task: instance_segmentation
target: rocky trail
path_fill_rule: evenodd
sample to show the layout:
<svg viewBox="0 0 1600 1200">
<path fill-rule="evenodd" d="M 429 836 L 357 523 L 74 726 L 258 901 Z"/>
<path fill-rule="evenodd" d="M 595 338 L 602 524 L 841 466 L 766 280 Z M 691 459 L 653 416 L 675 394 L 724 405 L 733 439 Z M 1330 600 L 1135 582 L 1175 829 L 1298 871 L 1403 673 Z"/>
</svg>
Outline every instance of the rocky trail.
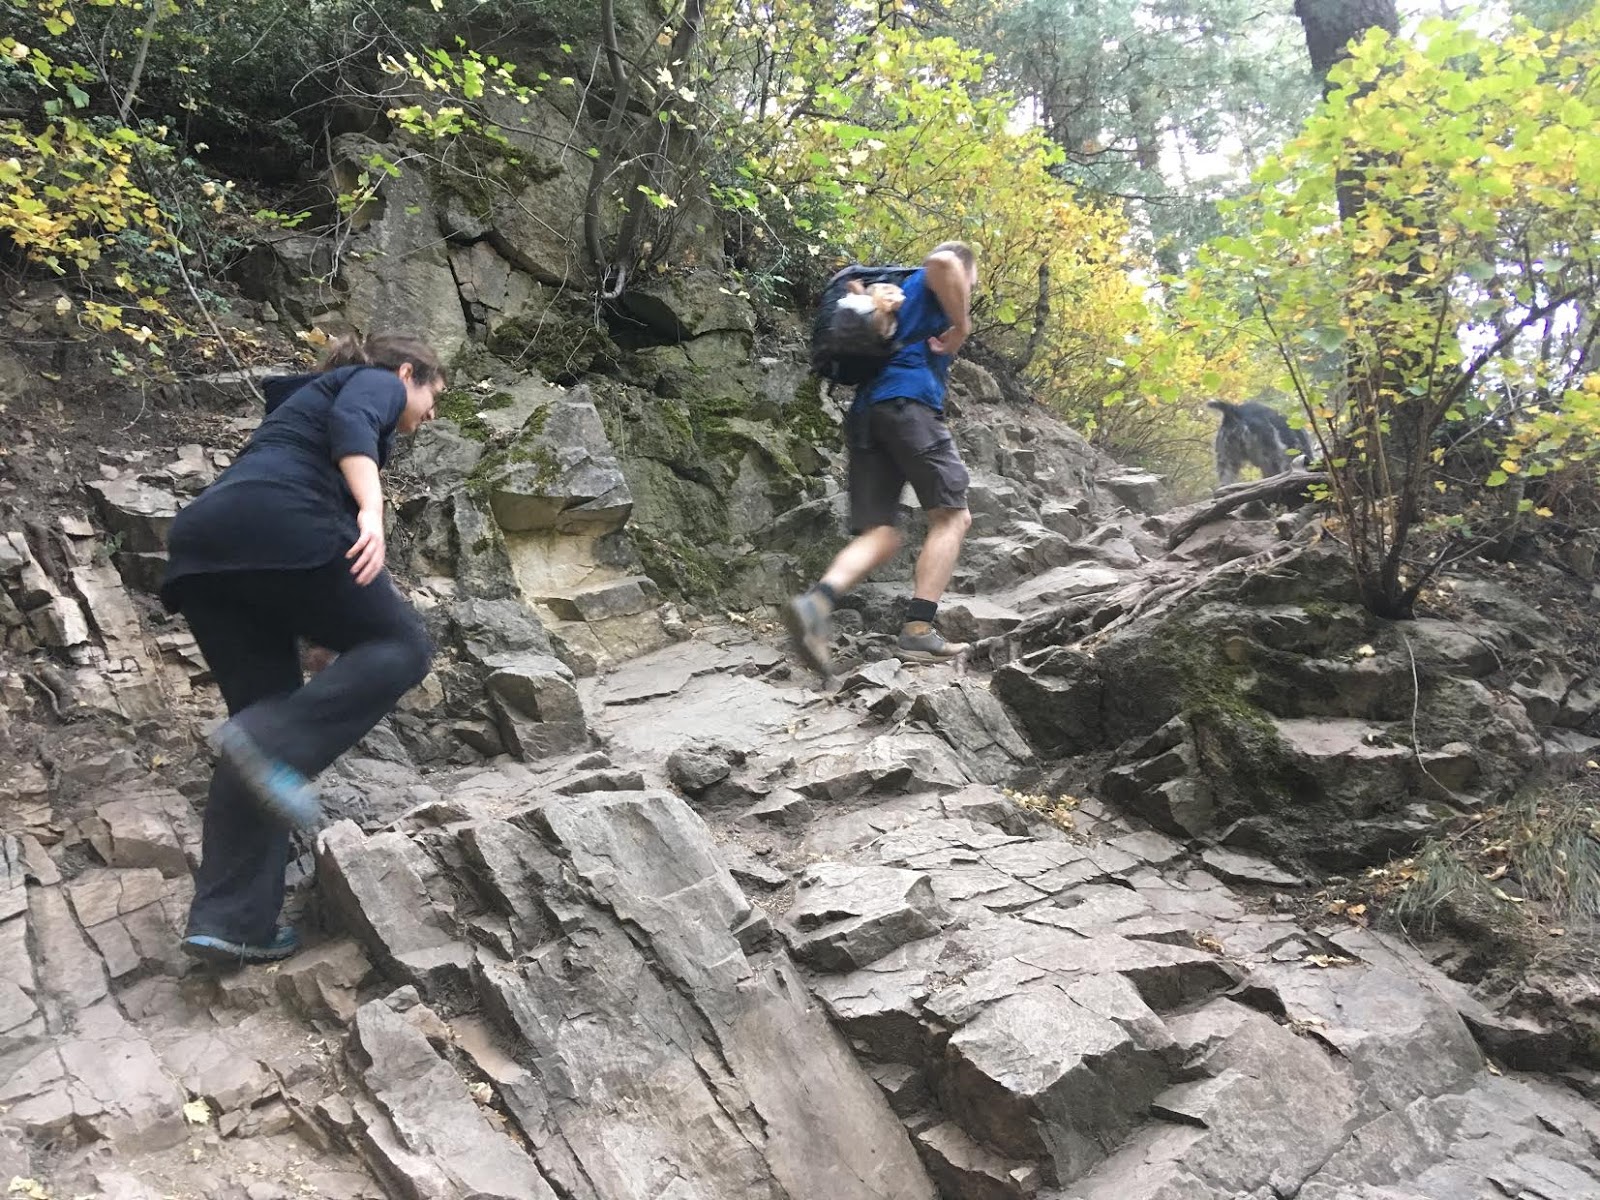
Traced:
<svg viewBox="0 0 1600 1200">
<path fill-rule="evenodd" d="M 411 455 L 416 487 L 399 503 L 413 590 L 441 637 L 437 674 L 323 782 L 335 820 L 295 863 L 293 910 L 313 944 L 286 963 L 216 976 L 176 955 L 204 788 L 195 735 L 218 711 L 192 643 L 141 597 L 159 567 L 162 523 L 220 465 L 214 450 L 109 464 L 88 491 L 96 507 L 0 539 L 10 744 L 38 750 L 6 782 L 0 876 L 0 1178 L 26 1196 L 639 1200 L 786 1197 L 982 1200 L 1589 1200 L 1600 1195 L 1593 980 L 1541 976 L 1504 1011 L 1407 944 L 1312 903 L 1313 883 L 1410 847 L 1443 809 L 1472 811 L 1537 773 L 1573 770 L 1595 753 L 1600 682 L 1563 656 L 1552 618 L 1489 577 L 1461 579 L 1437 613 L 1401 629 L 1363 616 L 1310 512 L 1244 511 L 1165 548 L 1187 512 L 1164 512 L 1159 479 L 1114 469 L 1059 426 L 966 392 L 960 438 L 975 469 L 973 537 L 943 620 L 977 645 L 962 667 L 905 667 L 886 653 L 902 583 L 868 585 L 841 616 L 844 671 L 827 691 L 794 666 L 759 603 L 740 614 L 680 612 L 618 544 L 649 474 L 612 443 L 591 397 L 537 383 L 479 417 L 533 448 L 479 486 L 484 448 L 440 421 Z M 745 585 L 835 537 L 836 492 L 765 514 Z"/>
<path fill-rule="evenodd" d="M 845 535 L 840 398 L 807 373 L 807 323 L 728 257 L 734 233 L 694 181 L 658 263 L 602 304 L 584 265 L 593 160 L 619 120 L 657 133 L 655 116 L 541 96 L 489 88 L 476 102 L 497 136 L 459 140 L 468 170 L 436 175 L 368 97 L 330 109 L 302 184 L 260 201 L 330 214 L 257 229 L 201 280 L 233 361 L 184 355 L 167 383 L 87 370 L 76 295 L 43 275 L 8 296 L 0 360 L 0 1084 L 0 1193 L 40 1200 L 378 1200 L 1600 1200 L 1600 951 L 1592 920 L 1556 931 L 1503 859 L 1491 877 L 1523 941 L 1461 934 L 1412 945 L 1342 897 L 1443 829 L 1521 804 L 1531 785 L 1600 787 L 1599 538 L 1576 532 L 1551 560 L 1455 568 L 1415 622 L 1376 622 L 1360 607 L 1336 541 L 1312 507 L 1174 505 L 1161 478 L 1118 465 L 965 355 L 950 367 L 952 429 L 971 473 L 972 530 L 940 622 L 974 647 L 960 667 L 904 667 L 888 655 L 910 576 L 910 548 L 839 612 L 841 678 L 824 690 L 787 655 L 772 607 L 818 575 Z M 329 336 L 387 328 L 422 335 L 451 366 L 439 413 L 387 467 L 390 564 L 439 646 L 432 675 L 319 782 L 333 820 L 292 862 L 289 911 L 309 945 L 283 964 L 214 975 L 178 955 L 210 766 L 202 737 L 222 708 L 191 635 L 152 600 L 173 514 L 227 467 L 261 417 L 256 378 Z"/>
</svg>

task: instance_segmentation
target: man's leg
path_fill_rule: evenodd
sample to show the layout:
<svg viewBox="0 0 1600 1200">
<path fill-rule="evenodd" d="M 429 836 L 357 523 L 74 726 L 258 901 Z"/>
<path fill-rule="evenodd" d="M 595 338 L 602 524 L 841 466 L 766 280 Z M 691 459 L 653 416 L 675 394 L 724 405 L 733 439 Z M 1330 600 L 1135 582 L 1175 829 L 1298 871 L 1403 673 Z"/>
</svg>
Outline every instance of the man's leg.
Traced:
<svg viewBox="0 0 1600 1200">
<path fill-rule="evenodd" d="M 894 557 L 902 545 L 903 535 L 897 527 L 890 525 L 878 525 L 858 534 L 835 558 L 821 580 L 837 596 L 844 596 L 872 572 Z"/>
<path fill-rule="evenodd" d="M 894 430 L 884 438 L 915 491 L 928 519 L 928 532 L 914 571 L 914 592 L 907 605 L 906 620 L 896 647 L 901 657 L 910 661 L 937 662 L 952 660 L 967 649 L 965 644 L 947 642 L 934 626 L 938 603 L 949 584 L 971 519 L 967 506 L 969 476 L 946 424 L 934 410 L 912 402 L 896 411 Z"/>
<path fill-rule="evenodd" d="M 903 539 L 898 526 L 900 494 L 906 481 L 894 461 L 878 447 L 870 427 L 879 405 L 853 416 L 848 421 L 849 453 L 848 483 L 851 527 L 855 536 L 836 557 L 818 584 L 785 605 L 782 616 L 799 652 L 811 667 L 824 675 L 831 675 L 831 615 L 839 599 L 897 552 Z"/>
<path fill-rule="evenodd" d="M 938 604 L 948 586 L 966 535 L 972 523 L 970 512 L 965 508 L 938 508 L 927 511 L 928 531 L 915 568 L 913 597 Z"/>
<path fill-rule="evenodd" d="M 234 772 L 220 762 L 213 774 L 204 814 L 202 851 L 187 927 L 187 935 L 205 935 L 245 946 L 263 947 L 272 942 L 283 899 L 290 834 L 260 810 Z M 289 693 L 300 686 L 301 676 L 293 632 L 264 620 L 262 614 L 208 592 L 183 605 L 183 612 L 232 715 L 264 699 Z"/>
</svg>

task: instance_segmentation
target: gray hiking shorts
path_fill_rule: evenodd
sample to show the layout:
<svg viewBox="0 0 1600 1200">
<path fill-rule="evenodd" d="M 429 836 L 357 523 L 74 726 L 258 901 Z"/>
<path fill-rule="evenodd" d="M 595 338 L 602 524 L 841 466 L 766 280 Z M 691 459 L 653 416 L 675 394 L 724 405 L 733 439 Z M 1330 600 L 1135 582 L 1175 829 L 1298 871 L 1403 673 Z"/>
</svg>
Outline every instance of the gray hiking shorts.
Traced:
<svg viewBox="0 0 1600 1200">
<path fill-rule="evenodd" d="M 942 413 L 911 399 L 890 399 L 852 412 L 848 421 L 849 445 L 849 494 L 851 527 L 855 534 L 874 527 L 900 524 L 900 497 L 906 482 L 911 484 L 924 511 L 942 508 L 965 509 L 970 479 Z"/>
</svg>

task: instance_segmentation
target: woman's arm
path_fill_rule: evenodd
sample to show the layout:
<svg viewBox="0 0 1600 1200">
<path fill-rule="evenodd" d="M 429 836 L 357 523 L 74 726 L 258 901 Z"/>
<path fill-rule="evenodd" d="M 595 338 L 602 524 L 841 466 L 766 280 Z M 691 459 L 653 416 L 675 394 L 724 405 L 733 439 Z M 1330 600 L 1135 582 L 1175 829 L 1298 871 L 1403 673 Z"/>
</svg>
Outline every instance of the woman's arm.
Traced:
<svg viewBox="0 0 1600 1200">
<path fill-rule="evenodd" d="M 383 496 L 377 462 L 364 454 L 351 454 L 340 459 L 338 465 L 348 487 L 358 504 L 357 523 L 361 535 L 345 556 L 352 561 L 351 570 L 358 585 L 365 586 L 378 576 L 385 564 L 386 552 L 384 528 Z"/>
<path fill-rule="evenodd" d="M 383 515 L 383 493 L 378 472 L 384 437 L 392 430 L 405 403 L 405 387 L 394 374 L 379 369 L 359 371 L 348 380 L 335 397 L 329 419 L 330 451 L 358 508 L 357 521 L 359 537 L 346 555 L 357 583 L 365 587 L 383 571 L 386 556 Z"/>
</svg>

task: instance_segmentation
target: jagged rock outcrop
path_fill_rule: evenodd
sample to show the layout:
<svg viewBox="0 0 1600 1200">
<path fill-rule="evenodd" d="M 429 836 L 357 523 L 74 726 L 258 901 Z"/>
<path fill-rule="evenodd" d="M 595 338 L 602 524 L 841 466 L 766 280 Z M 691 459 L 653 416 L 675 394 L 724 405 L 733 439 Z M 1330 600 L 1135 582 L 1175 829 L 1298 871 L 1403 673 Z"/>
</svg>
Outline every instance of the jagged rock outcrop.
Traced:
<svg viewBox="0 0 1600 1200">
<path fill-rule="evenodd" d="M 355 1108 L 366 1139 L 412 1180 L 442 1177 L 465 1194 L 542 1195 L 545 1178 L 563 1195 L 603 1198 L 653 1195 L 664 1163 L 705 1196 L 800 1195 L 819 1188 L 840 1196 L 932 1195 L 904 1133 L 836 1034 L 808 1006 L 791 969 L 763 949 L 772 933 L 717 861 L 707 829 L 681 801 L 663 793 L 625 792 L 530 807 L 511 820 L 476 821 L 456 830 L 453 847 L 491 903 L 476 921 L 505 923 L 507 956 L 479 946 L 469 984 L 492 1024 L 467 1051 L 491 1081 L 531 1153 L 524 1154 L 477 1115 L 456 1072 L 391 1007 L 375 1001 L 356 1014 L 353 1046 L 367 1087 L 382 1111 Z M 374 952 L 410 973 L 380 921 L 400 898 L 372 891 L 358 898 L 357 930 Z M 394 869 L 364 865 L 385 861 L 394 850 L 375 839 L 348 847 L 349 865 L 369 878 L 394 878 Z M 429 928 L 462 922 L 465 904 L 407 893 Z M 426 996 L 460 1007 L 464 981 L 419 978 Z M 496 1045 L 527 1045 L 533 1054 L 507 1057 Z M 808 1097 L 826 1094 L 830 1103 L 819 1109 Z"/>
<path fill-rule="evenodd" d="M 1208 837 L 1341 870 L 1378 861 L 1417 843 L 1437 818 L 1429 806 L 1465 807 L 1508 794 L 1568 743 L 1537 730 L 1534 705 L 1489 678 L 1540 641 L 1536 626 L 1483 617 L 1390 624 L 1374 621 L 1353 602 L 1342 557 L 1331 547 L 1287 548 L 1269 575 L 1222 567 L 1201 586 L 1177 584 L 1171 601 L 1139 621 L 1114 620 L 1142 602 L 1103 593 L 1038 613 L 996 642 L 1010 658 L 995 672 L 994 687 L 1040 752 L 1057 757 L 1115 748 L 1118 760 L 1102 778 L 1102 793 L 1170 833 Z M 1544 715 L 1553 721 L 1561 707 L 1546 705 Z M 1567 720 L 1587 721 L 1575 707 Z"/>
</svg>

